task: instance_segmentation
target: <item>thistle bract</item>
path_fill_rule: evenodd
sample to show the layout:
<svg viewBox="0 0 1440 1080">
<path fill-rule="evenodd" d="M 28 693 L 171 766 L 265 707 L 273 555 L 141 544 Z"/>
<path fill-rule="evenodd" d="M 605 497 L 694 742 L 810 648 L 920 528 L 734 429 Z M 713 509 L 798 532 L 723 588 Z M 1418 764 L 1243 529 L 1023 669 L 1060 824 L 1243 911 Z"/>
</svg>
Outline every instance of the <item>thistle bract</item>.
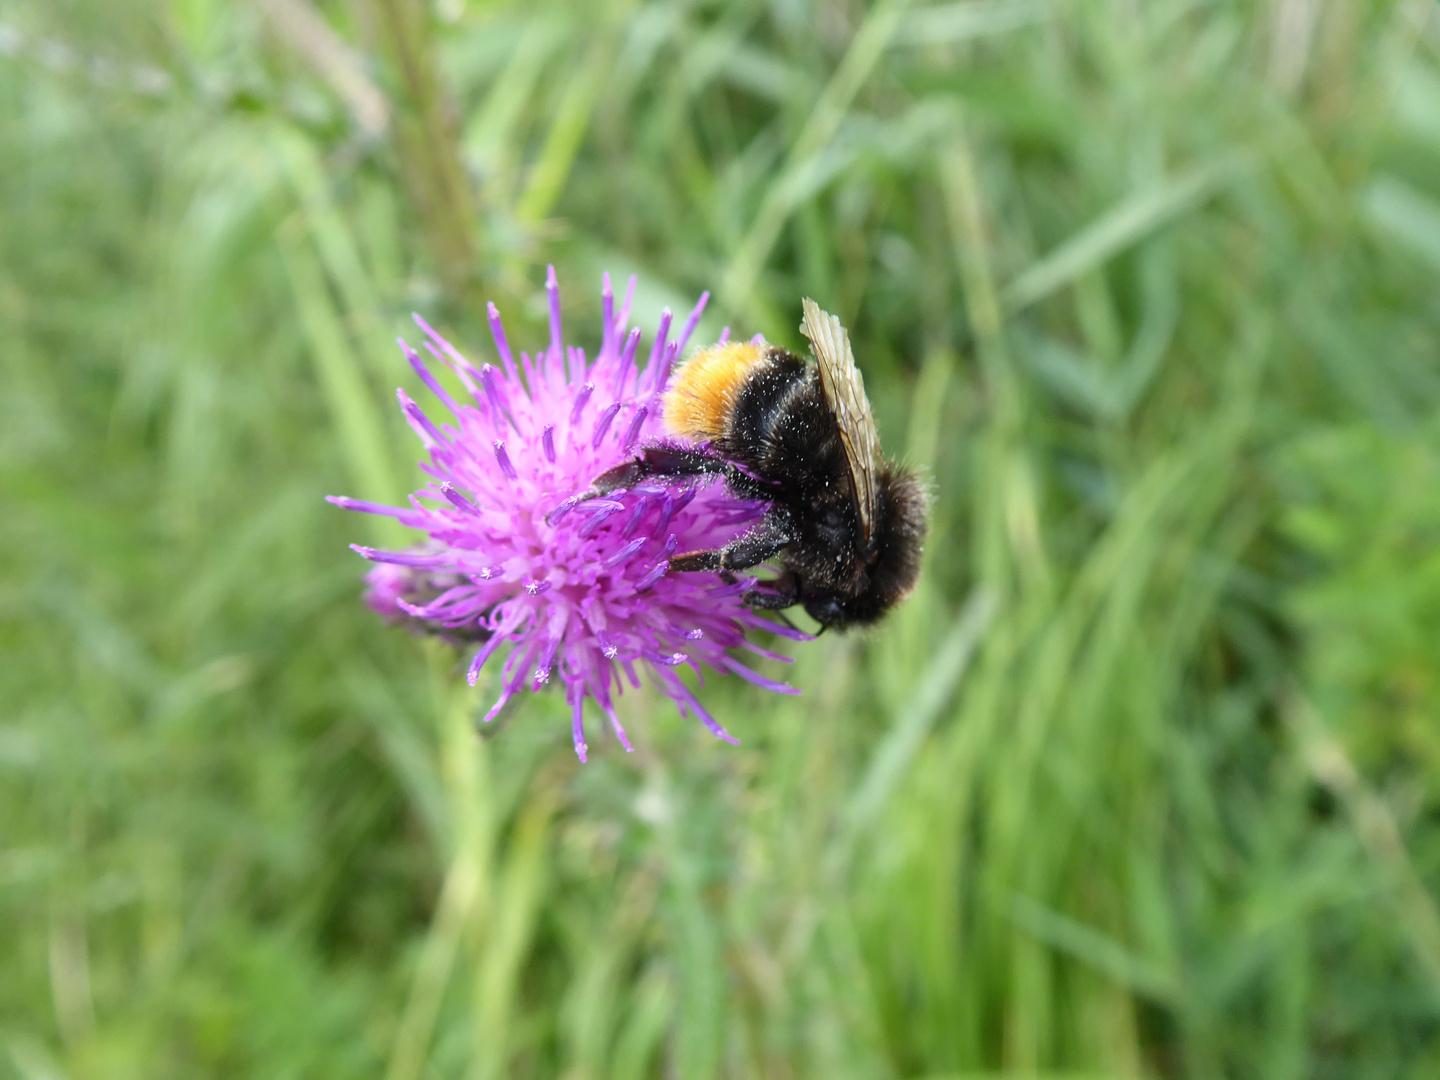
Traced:
<svg viewBox="0 0 1440 1080">
<path fill-rule="evenodd" d="M 618 311 L 606 276 L 600 346 L 593 359 L 564 341 L 554 268 L 547 277 L 551 340 L 542 352 L 513 355 L 494 304 L 487 309 L 499 365 L 474 365 L 417 316 L 430 360 L 448 366 L 467 394 L 455 401 L 418 352 L 399 342 L 411 364 L 451 419 L 436 422 L 401 390 L 399 405 L 427 451 L 420 467 L 430 480 L 400 508 L 331 496 L 339 507 L 391 516 L 426 535 L 416 547 L 396 552 L 351 545 L 377 565 L 367 577 L 367 604 L 388 619 L 477 646 L 467 674 L 472 686 L 491 659 L 501 664 L 499 698 L 484 717 L 490 721 L 517 692 L 559 681 L 571 708 L 575 751 L 585 761 L 584 701 L 593 699 L 627 750 L 631 749 L 614 706 L 626 683 L 637 688 L 643 673 L 686 714 L 693 715 L 718 737 L 734 742 L 679 676 L 682 666 L 732 673 L 773 691 L 796 692 L 744 666 L 730 651 L 739 648 L 783 660 L 745 637 L 751 629 L 805 636 L 757 615 L 742 600 L 750 581 L 727 582 L 715 574 L 671 572 L 667 560 L 676 553 L 720 547 L 759 518 L 765 504 L 736 500 L 721 483 L 644 484 L 591 501 L 577 501 L 596 476 L 632 456 L 640 446 L 663 438 L 661 394 L 706 302 L 704 295 L 672 341 L 670 312 L 663 313 L 643 366 L 638 362 L 642 331 L 627 328 L 634 278 Z"/>
</svg>

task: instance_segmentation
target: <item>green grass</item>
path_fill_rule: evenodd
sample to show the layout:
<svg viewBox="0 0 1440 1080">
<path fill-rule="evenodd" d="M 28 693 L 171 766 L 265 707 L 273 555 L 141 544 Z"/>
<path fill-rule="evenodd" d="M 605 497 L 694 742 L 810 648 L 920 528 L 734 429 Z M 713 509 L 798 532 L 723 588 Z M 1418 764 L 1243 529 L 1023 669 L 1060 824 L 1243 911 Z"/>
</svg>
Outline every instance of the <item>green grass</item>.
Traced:
<svg viewBox="0 0 1440 1080">
<path fill-rule="evenodd" d="M 1158 0 L 532 3 L 16 0 L 0 10 L 0 985 L 0 1077 L 781 1078 L 1431 1078 L 1440 1071 L 1440 15 L 1432 2 Z M 712 288 L 711 336 L 724 324 L 797 347 L 798 298 L 813 295 L 851 327 L 887 444 L 930 471 L 937 499 L 922 588 L 879 632 L 791 647 L 798 700 L 712 679 L 705 700 L 743 745 L 722 745 L 649 694 L 624 699 L 633 756 L 605 741 L 576 763 L 561 702 L 538 697 L 480 740 L 454 654 L 381 625 L 357 601 L 362 565 L 344 545 L 396 537 L 322 502 L 326 492 L 395 499 L 419 476 L 392 389 L 423 393 L 391 342 L 416 310 L 483 355 L 483 299 L 497 300 L 517 342 L 541 335 L 545 264 L 557 265 L 572 335 L 598 323 L 599 273 L 640 274 L 639 324 Z M 298 24 L 331 51 L 289 47 Z"/>
</svg>

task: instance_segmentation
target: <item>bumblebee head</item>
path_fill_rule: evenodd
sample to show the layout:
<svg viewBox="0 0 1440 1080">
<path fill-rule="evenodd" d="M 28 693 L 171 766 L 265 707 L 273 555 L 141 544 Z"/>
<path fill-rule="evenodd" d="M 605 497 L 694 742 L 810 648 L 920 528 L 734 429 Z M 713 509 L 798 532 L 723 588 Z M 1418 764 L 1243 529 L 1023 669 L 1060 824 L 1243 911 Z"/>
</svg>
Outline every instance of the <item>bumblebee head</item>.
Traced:
<svg viewBox="0 0 1440 1080">
<path fill-rule="evenodd" d="M 829 589 L 802 590 L 800 599 L 808 614 L 823 626 L 841 629 L 854 625 L 867 625 L 878 620 L 913 591 L 919 574 L 928 517 L 929 500 L 924 486 L 914 472 L 887 462 L 877 476 L 879 511 L 867 563 L 862 570 L 863 580 L 859 589 L 851 593 Z"/>
</svg>

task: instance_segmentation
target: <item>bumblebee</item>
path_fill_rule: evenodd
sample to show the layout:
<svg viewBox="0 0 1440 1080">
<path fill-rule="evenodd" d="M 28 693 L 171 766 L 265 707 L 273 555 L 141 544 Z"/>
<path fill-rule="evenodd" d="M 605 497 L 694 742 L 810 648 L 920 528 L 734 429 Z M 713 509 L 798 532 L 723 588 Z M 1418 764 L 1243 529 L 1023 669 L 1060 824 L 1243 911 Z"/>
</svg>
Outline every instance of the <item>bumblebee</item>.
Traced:
<svg viewBox="0 0 1440 1080">
<path fill-rule="evenodd" d="M 646 479 L 720 475 L 736 497 L 766 501 L 770 507 L 758 523 L 720 549 L 677 554 L 669 560 L 672 570 L 733 573 L 778 557 L 780 576 L 757 585 L 746 597 L 752 607 L 777 610 L 799 604 L 825 629 L 872 624 L 913 590 L 919 571 L 927 518 L 927 497 L 917 475 L 884 458 L 873 414 L 846 333 L 839 320 L 805 298 L 801 331 L 813 345 L 814 365 L 781 348 L 763 344 L 726 343 L 698 350 L 678 371 L 664 398 L 665 424 L 677 441 L 645 448 L 637 457 L 599 476 L 584 499 L 632 486 Z"/>
</svg>

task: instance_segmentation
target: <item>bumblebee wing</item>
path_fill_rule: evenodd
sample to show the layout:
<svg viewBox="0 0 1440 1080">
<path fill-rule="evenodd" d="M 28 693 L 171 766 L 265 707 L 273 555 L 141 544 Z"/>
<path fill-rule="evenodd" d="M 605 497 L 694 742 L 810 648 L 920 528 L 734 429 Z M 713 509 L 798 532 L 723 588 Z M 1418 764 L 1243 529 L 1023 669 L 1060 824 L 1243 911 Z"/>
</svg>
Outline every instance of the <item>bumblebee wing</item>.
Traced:
<svg viewBox="0 0 1440 1080">
<path fill-rule="evenodd" d="M 877 474 L 882 466 L 882 451 L 871 407 L 864 389 L 863 378 L 856 365 L 847 334 L 838 318 L 823 311 L 807 297 L 802 302 L 803 319 L 800 330 L 811 342 L 817 361 L 823 390 L 828 406 L 837 420 L 859 512 L 864 540 L 868 545 L 879 511 Z"/>
</svg>

